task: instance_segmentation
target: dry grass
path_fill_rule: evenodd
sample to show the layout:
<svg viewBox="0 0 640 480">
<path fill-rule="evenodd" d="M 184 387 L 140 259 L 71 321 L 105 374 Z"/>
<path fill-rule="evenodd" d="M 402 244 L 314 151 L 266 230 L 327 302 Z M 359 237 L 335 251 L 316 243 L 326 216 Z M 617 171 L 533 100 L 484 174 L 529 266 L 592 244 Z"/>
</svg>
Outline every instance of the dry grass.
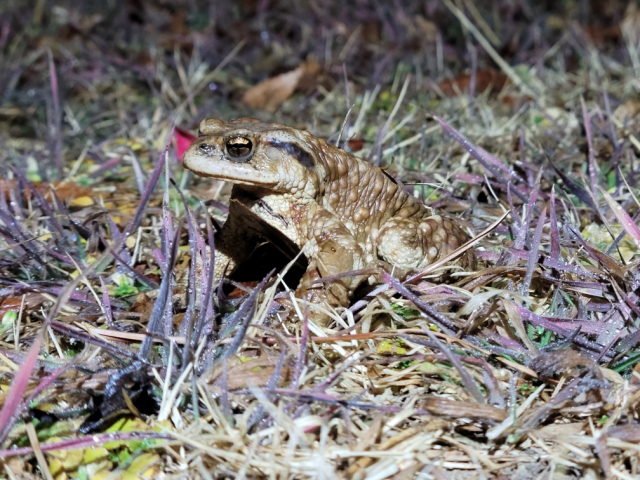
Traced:
<svg viewBox="0 0 640 480">
<path fill-rule="evenodd" d="M 554 32 L 534 4 L 525 20 L 504 16 L 497 39 L 486 24 L 492 11 L 463 2 L 437 4 L 437 26 L 417 2 L 397 2 L 394 8 L 376 4 L 347 15 L 328 3 L 241 14 L 222 4 L 183 12 L 146 2 L 141 13 L 131 4 L 125 28 L 116 27 L 126 13 L 106 8 L 103 19 L 86 10 L 36 2 L 33 10 L 12 4 L 0 39 L 1 143 L 0 221 L 0 478 L 117 478 L 275 478 L 434 479 L 639 478 L 638 418 L 640 342 L 638 192 L 638 36 L 633 12 L 615 11 L 623 32 L 611 40 L 597 19 L 583 28 L 565 11 L 551 18 L 565 23 Z M 403 283 L 386 274 L 383 284 L 344 311 L 334 311 L 335 326 L 324 329 L 305 318 L 307 309 L 329 307 L 299 303 L 286 319 L 278 300 L 291 297 L 279 274 L 218 288 L 207 269 L 191 269 L 225 215 L 228 186 L 191 177 L 177 161 L 185 139 L 173 126 L 193 127 L 202 116 L 238 117 L 246 114 L 305 128 L 379 164 L 386 165 L 430 205 L 458 216 L 476 234 L 487 231 L 475 246 L 480 262 L 476 272 L 440 268 Z M 323 68 L 273 113 L 248 109 L 239 100 L 250 84 L 291 69 L 310 52 Z M 514 55 L 494 44 L 539 28 L 543 36 Z M 472 72 L 464 79 L 453 74 L 465 54 Z M 512 82 L 486 68 L 493 60 Z"/>
</svg>

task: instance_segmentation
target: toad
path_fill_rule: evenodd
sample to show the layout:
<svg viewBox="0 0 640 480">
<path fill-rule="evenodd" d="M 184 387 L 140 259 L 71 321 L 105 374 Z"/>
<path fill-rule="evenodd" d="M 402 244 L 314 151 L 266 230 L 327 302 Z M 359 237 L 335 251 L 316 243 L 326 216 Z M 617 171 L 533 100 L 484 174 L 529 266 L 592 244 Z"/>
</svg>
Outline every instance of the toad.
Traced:
<svg viewBox="0 0 640 480">
<path fill-rule="evenodd" d="M 209 118 L 201 121 L 198 138 L 183 155 L 183 165 L 197 175 L 232 182 L 232 204 L 241 204 L 271 227 L 283 234 L 299 248 L 310 262 L 296 290 L 296 296 L 314 303 L 325 301 L 331 306 L 347 307 L 354 290 L 368 277 L 364 275 L 342 277 L 329 282 L 313 282 L 320 278 L 366 268 L 381 268 L 400 277 L 419 271 L 453 251 L 469 238 L 454 219 L 435 214 L 384 171 L 302 130 L 247 118 L 230 121 Z M 220 277 L 226 269 L 231 272 L 249 257 L 259 239 L 258 228 L 247 228 L 246 215 L 236 214 L 237 208 L 230 208 L 230 215 L 216 236 L 216 278 Z M 474 267 L 475 255 L 468 250 L 457 260 L 462 267 Z"/>
</svg>

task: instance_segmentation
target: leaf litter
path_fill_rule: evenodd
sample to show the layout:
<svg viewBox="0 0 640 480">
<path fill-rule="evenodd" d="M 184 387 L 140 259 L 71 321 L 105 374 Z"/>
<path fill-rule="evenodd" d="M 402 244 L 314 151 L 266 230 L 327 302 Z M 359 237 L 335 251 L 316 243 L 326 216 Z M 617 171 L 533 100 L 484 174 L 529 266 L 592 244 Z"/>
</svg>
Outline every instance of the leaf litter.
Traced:
<svg viewBox="0 0 640 480">
<path fill-rule="evenodd" d="M 394 3 L 392 15 L 382 15 L 378 4 L 338 14 L 329 2 L 301 6 L 216 5 L 212 17 L 151 2 L 131 3 L 123 30 L 106 4 L 93 10 L 38 2 L 34 13 L 14 6 L 1 28 L 0 179 L 0 461 L 5 478 L 367 478 L 632 478 L 638 475 L 638 404 L 640 384 L 638 178 L 637 37 L 637 9 L 613 2 L 607 11 L 594 4 L 585 18 L 572 19 L 570 9 L 545 11 L 531 1 L 518 15 L 506 15 L 497 28 L 490 9 L 467 2 L 423 5 L 409 0 Z M 404 282 L 380 271 L 381 284 L 359 294 L 349 309 L 330 312 L 336 323 L 324 329 L 308 319 L 309 304 L 286 307 L 296 262 L 273 271 L 261 255 L 245 277 L 214 281 L 214 232 L 228 214 L 229 185 L 192 177 L 179 164 L 203 116 L 235 117 L 248 115 L 305 128 L 364 158 L 380 162 L 428 204 L 457 216 L 477 236 L 478 267 L 470 272 L 438 264 Z M 531 43 L 520 43 L 535 27 L 544 33 Z M 122 38 L 138 39 L 122 49 Z"/>
</svg>

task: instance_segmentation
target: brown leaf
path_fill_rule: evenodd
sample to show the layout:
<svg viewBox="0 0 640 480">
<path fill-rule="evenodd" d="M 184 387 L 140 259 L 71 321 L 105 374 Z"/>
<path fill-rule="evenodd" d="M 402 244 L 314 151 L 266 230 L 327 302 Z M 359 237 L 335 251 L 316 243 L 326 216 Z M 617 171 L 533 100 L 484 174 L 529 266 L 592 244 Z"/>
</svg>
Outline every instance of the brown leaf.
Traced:
<svg viewBox="0 0 640 480">
<path fill-rule="evenodd" d="M 18 311 L 21 304 L 21 300 L 17 298 L 6 298 L 5 300 L 0 302 L 0 321 L 8 311 Z"/>
<path fill-rule="evenodd" d="M 354 139 L 349 139 L 347 143 L 348 143 L 349 149 L 353 152 L 357 152 L 363 149 L 365 144 L 364 140 L 356 138 L 352 138 Z"/>
<path fill-rule="evenodd" d="M 528 366 L 542 377 L 550 378 L 556 375 L 566 374 L 570 377 L 575 377 L 585 370 L 592 370 L 596 373 L 598 377 L 601 377 L 595 363 L 592 359 L 586 357 L 574 350 L 558 350 L 542 353 L 531 361 Z"/>
<path fill-rule="evenodd" d="M 507 412 L 489 405 L 470 402 L 456 401 L 439 397 L 428 397 L 418 403 L 417 406 L 435 415 L 446 416 L 452 418 L 466 418 L 474 420 L 486 420 L 500 422 L 504 420 L 507 416 Z"/>
<path fill-rule="evenodd" d="M 229 367 L 227 373 L 227 387 L 229 391 L 252 387 L 265 387 L 276 369 L 277 358 L 257 358 L 257 359 L 244 362 Z M 293 370 L 289 365 L 284 365 L 281 371 L 277 383 L 278 386 L 284 386 L 290 379 Z M 211 373 L 208 383 L 215 383 L 214 390 L 220 388 L 219 384 L 222 373 L 222 365 L 217 365 Z M 237 361 L 239 357 L 235 356 L 230 358 L 230 363 Z"/>
<path fill-rule="evenodd" d="M 627 128 L 632 129 L 638 125 L 638 116 L 640 113 L 640 102 L 634 99 L 630 99 L 616 108 L 616 109 L 613 113 L 613 117 L 621 123 Z"/>
<path fill-rule="evenodd" d="M 315 83 L 320 72 L 320 65 L 313 59 L 308 59 L 296 69 L 265 80 L 259 83 L 247 91 L 242 97 L 242 101 L 250 107 L 274 112 L 280 107 L 282 103 L 290 97 L 296 89 L 308 89 L 310 85 Z"/>
<path fill-rule="evenodd" d="M 62 201 L 68 201 L 77 198 L 91 195 L 91 190 L 90 189 L 71 182 L 32 182 L 37 191 L 47 199 L 50 199 L 50 192 L 52 187 L 55 192 L 57 197 Z M 7 200 L 9 199 L 8 192 L 9 189 L 14 189 L 16 184 L 15 180 L 0 180 L 0 189 L 4 189 Z M 32 194 L 30 190 L 25 189 L 25 199 L 32 199 Z"/>
<path fill-rule="evenodd" d="M 628 6 L 625 12 L 624 18 L 620 25 L 620 30 L 630 45 L 637 45 L 640 38 L 640 10 L 635 2 L 629 2 Z"/>
<path fill-rule="evenodd" d="M 508 80 L 506 75 L 496 70 L 480 70 L 476 72 L 475 87 L 476 92 L 483 92 L 489 88 L 492 93 L 497 93 L 501 91 L 507 83 Z M 471 74 L 464 74 L 454 79 L 449 79 L 441 81 L 438 86 L 445 95 L 452 97 L 469 90 L 471 79 Z"/>
</svg>

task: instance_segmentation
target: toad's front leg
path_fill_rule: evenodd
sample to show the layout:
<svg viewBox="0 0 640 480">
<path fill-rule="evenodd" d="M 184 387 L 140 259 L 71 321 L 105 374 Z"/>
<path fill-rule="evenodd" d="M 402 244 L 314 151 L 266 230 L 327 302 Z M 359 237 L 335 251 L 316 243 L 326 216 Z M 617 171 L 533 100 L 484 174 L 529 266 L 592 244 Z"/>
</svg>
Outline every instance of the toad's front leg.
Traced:
<svg viewBox="0 0 640 480">
<path fill-rule="evenodd" d="M 350 276 L 323 283 L 313 283 L 319 279 L 364 268 L 364 253 L 362 248 L 351 233 L 335 215 L 319 207 L 308 206 L 313 211 L 307 212 L 305 234 L 308 240 L 303 251 L 309 259 L 309 265 L 296 291 L 296 296 L 322 308 L 342 306 L 347 307 L 355 289 L 365 280 L 366 276 Z M 316 308 L 311 307 L 310 312 L 314 321 L 323 326 L 329 325 L 331 318 Z"/>
</svg>

